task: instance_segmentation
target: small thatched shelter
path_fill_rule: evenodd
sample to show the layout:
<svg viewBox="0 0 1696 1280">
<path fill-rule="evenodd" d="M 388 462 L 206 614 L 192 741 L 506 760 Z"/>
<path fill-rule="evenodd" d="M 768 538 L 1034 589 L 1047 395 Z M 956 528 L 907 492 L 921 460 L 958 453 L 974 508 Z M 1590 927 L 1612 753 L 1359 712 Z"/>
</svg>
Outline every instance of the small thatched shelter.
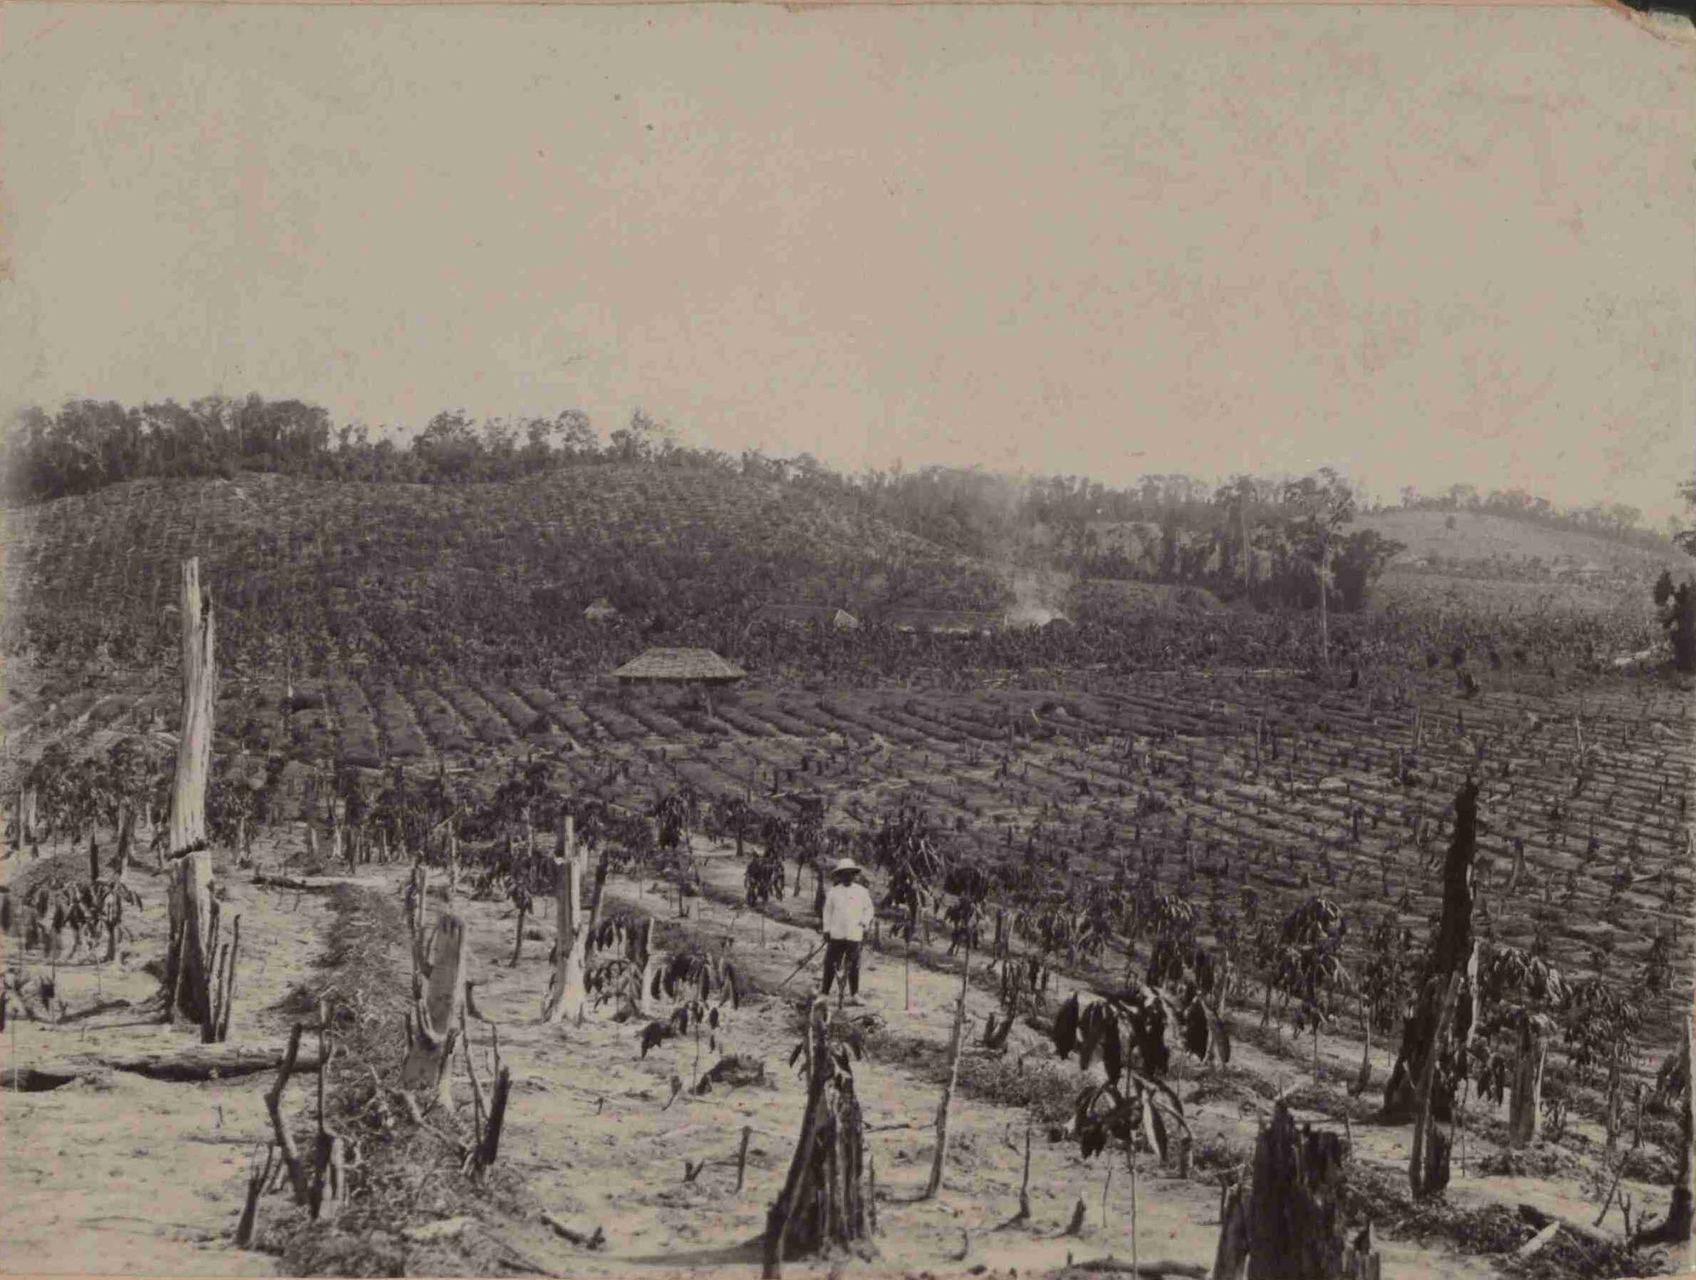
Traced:
<svg viewBox="0 0 1696 1280">
<path fill-rule="evenodd" d="M 599 623 L 614 618 L 618 616 L 618 611 L 606 598 L 599 598 L 584 609 L 584 616 L 587 621 Z"/>
<path fill-rule="evenodd" d="M 844 609 L 827 606 L 768 603 L 755 614 L 756 622 L 797 627 L 816 625 L 841 631 L 858 629 L 859 620 Z"/>
<path fill-rule="evenodd" d="M 689 685 L 723 686 L 733 684 L 745 678 L 746 672 L 709 650 L 697 648 L 651 648 L 612 673 L 623 685 L 663 683 Z"/>
</svg>

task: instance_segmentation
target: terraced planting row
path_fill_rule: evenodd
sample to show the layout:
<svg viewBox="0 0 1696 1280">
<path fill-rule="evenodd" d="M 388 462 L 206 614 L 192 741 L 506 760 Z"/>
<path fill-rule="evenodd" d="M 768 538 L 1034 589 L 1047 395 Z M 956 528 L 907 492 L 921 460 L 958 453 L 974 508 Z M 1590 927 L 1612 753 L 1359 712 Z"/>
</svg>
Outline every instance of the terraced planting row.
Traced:
<svg viewBox="0 0 1696 1280">
<path fill-rule="evenodd" d="M 647 695 L 485 680 L 390 684 L 377 672 L 297 680 L 298 710 L 234 687 L 230 694 L 269 749 L 374 767 L 543 750 L 581 785 L 647 799 L 684 780 L 703 793 L 759 797 L 809 788 L 832 798 L 834 820 L 854 830 L 898 798 L 918 798 L 960 845 L 987 859 L 1017 855 L 1028 843 L 1069 850 L 1080 874 L 1144 867 L 1164 886 L 1210 895 L 1249 889 L 1277 901 L 1322 890 L 1420 929 L 1439 901 L 1429 862 L 1444 843 L 1444 810 L 1469 773 L 1484 784 L 1480 863 L 1487 912 L 1500 936 L 1523 943 L 1542 933 L 1557 963 L 1582 973 L 1610 946 L 1620 961 L 1638 962 L 1659 932 L 1677 926 L 1680 956 L 1690 955 L 1685 919 L 1691 905 L 1689 699 L 1649 678 L 1554 679 L 1534 670 L 1485 671 L 1480 696 L 1465 696 L 1450 669 L 1371 673 L 1360 688 L 1219 672 L 1083 681 L 1054 693 L 1009 689 L 774 690 L 755 684 L 716 698 L 707 718 Z M 132 730 L 152 711 L 143 694 L 103 690 L 7 708 L 3 724 L 16 744 Z M 185 519 L 161 506 L 158 520 Z"/>
</svg>

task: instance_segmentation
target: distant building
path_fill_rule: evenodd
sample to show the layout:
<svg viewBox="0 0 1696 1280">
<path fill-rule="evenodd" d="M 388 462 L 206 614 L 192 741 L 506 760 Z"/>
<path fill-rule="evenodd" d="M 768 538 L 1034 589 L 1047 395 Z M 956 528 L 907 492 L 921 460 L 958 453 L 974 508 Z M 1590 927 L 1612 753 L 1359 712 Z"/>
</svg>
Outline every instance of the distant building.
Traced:
<svg viewBox="0 0 1696 1280">
<path fill-rule="evenodd" d="M 895 630 L 910 633 L 925 633 L 943 635 L 988 635 L 1003 626 L 1004 619 L 997 615 L 956 610 L 898 609 L 890 611 L 886 619 Z"/>
<path fill-rule="evenodd" d="M 854 630 L 860 626 L 858 619 L 844 609 L 832 607 L 801 604 L 767 604 L 756 613 L 756 621 L 775 624 L 802 627 L 814 624 L 831 627 L 837 630 Z"/>
<path fill-rule="evenodd" d="M 745 678 L 746 672 L 710 650 L 695 648 L 651 648 L 612 673 L 623 685 L 664 683 L 718 686 L 733 684 Z"/>
<path fill-rule="evenodd" d="M 1610 575 L 1610 570 L 1594 561 L 1575 563 L 1569 561 L 1553 566 L 1552 576 L 1562 579 L 1570 579 L 1587 582 L 1598 581 Z"/>
</svg>

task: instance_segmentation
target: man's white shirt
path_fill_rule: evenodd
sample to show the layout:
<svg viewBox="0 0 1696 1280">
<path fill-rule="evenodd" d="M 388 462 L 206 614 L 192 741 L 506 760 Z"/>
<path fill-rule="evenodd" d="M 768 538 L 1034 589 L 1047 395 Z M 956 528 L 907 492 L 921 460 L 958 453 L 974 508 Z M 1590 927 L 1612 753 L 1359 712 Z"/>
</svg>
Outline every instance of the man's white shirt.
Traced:
<svg viewBox="0 0 1696 1280">
<path fill-rule="evenodd" d="M 875 918 L 875 908 L 871 894 L 862 883 L 832 886 L 827 894 L 824 907 L 822 925 L 825 936 L 832 939 L 851 941 L 862 941 L 867 928 Z"/>
</svg>

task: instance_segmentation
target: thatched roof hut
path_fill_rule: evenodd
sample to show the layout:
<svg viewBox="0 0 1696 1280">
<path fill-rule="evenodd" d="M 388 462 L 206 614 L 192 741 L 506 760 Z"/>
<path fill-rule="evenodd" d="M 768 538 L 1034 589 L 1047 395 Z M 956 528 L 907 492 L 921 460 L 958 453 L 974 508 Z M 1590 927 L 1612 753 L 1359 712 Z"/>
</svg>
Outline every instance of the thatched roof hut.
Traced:
<svg viewBox="0 0 1696 1280">
<path fill-rule="evenodd" d="M 622 684 L 659 683 L 720 685 L 732 684 L 745 678 L 746 672 L 709 650 L 697 648 L 651 648 L 612 673 Z"/>
<path fill-rule="evenodd" d="M 601 622 L 618 616 L 618 611 L 606 598 L 599 598 L 586 607 L 583 614 L 586 620 L 592 622 Z"/>
</svg>

